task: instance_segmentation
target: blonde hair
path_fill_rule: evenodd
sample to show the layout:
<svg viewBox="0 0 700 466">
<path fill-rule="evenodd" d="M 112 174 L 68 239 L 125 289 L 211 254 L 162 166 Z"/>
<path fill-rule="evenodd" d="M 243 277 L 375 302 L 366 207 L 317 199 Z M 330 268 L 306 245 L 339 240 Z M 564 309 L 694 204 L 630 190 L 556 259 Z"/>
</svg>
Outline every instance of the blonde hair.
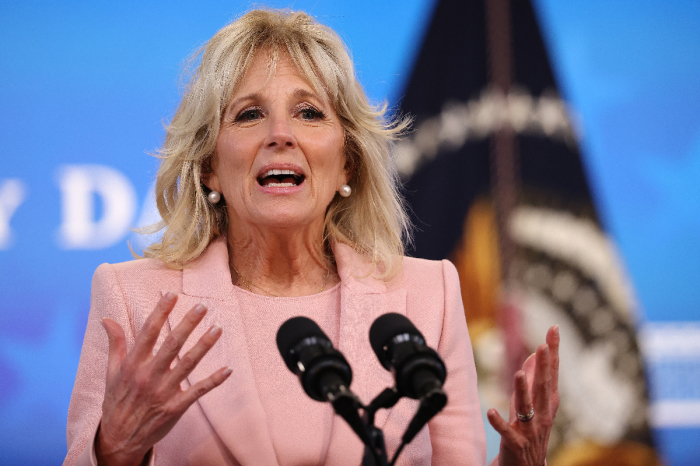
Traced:
<svg viewBox="0 0 700 466">
<path fill-rule="evenodd" d="M 166 140 L 157 155 L 162 159 L 156 180 L 156 199 L 162 221 L 145 231 L 152 233 L 165 228 L 161 241 L 153 244 L 144 251 L 145 256 L 161 259 L 168 267 L 181 268 L 199 256 L 213 239 L 226 232 L 228 221 L 225 207 L 207 202 L 208 189 L 200 181 L 214 151 L 224 110 L 258 51 L 269 54 L 272 71 L 282 52 L 290 57 L 300 74 L 322 95 L 326 95 L 338 114 L 345 132 L 345 153 L 353 174 L 350 182 L 353 194 L 347 198 L 336 195 L 327 209 L 323 240 L 326 245 L 336 242 L 346 243 L 371 259 L 373 265 L 383 264 L 383 274 L 390 277 L 397 269 L 396 259 L 404 254 L 403 241 L 409 238 L 409 222 L 399 190 L 399 178 L 391 157 L 392 142 L 408 125 L 407 119 L 390 121 L 385 120 L 386 104 L 375 106 L 369 103 L 356 78 L 352 61 L 342 41 L 335 32 L 304 13 L 284 10 L 252 10 L 218 31 L 193 57 L 190 63 L 200 62 L 189 82 L 183 99 L 167 130 Z"/>
</svg>

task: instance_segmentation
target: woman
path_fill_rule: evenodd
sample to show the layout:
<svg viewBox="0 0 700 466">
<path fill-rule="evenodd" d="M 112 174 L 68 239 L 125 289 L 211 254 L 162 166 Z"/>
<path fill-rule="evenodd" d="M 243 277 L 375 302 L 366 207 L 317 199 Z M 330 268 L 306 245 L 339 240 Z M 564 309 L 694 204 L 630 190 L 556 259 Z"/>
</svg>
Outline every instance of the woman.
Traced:
<svg viewBox="0 0 700 466">
<path fill-rule="evenodd" d="M 161 242 L 146 251 L 147 259 L 98 267 L 93 282 L 91 311 L 69 413 L 67 464 L 126 464 L 360 465 L 364 447 L 347 425 L 333 415 L 331 405 L 313 401 L 304 394 L 295 376 L 287 371 L 274 344 L 275 333 L 283 321 L 300 313 L 316 320 L 354 369 L 353 389 L 365 403 L 393 381 L 375 359 L 366 336 L 375 317 L 391 311 L 409 316 L 447 363 L 449 404 L 405 449 L 398 464 L 485 464 L 485 442 L 476 389 L 476 376 L 455 269 L 450 263 L 403 258 L 402 240 L 409 226 L 397 190 L 397 179 L 389 154 L 389 141 L 404 129 L 406 123 L 382 124 L 383 110 L 371 107 L 356 80 L 350 59 L 337 35 L 302 13 L 254 10 L 218 32 L 206 45 L 197 71 L 167 132 L 156 189 L 165 231 Z M 501 465 L 543 465 L 551 425 L 557 406 L 558 331 L 551 329 L 544 344 L 516 376 L 510 424 L 491 409 L 488 419 L 502 435 Z M 395 408 L 377 415 L 391 455 L 415 410 L 415 400 L 402 400 Z"/>
</svg>

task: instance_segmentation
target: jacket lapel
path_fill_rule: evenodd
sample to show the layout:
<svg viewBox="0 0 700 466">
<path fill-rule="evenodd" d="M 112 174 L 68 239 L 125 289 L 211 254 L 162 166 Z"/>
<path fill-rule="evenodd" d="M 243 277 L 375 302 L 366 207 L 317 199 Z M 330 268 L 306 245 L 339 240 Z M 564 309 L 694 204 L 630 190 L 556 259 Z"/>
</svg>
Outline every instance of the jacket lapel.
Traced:
<svg viewBox="0 0 700 466">
<path fill-rule="evenodd" d="M 384 389 L 394 385 L 393 375 L 381 365 L 371 347 L 369 340 L 369 330 L 373 322 L 381 315 L 392 312 L 406 315 L 406 292 L 404 288 L 389 290 L 385 282 L 376 278 L 371 273 L 371 264 L 366 263 L 350 246 L 338 243 L 333 248 L 341 281 L 341 307 L 339 341 L 338 346 L 352 367 L 353 375 L 352 390 L 359 396 L 363 403 L 367 404 Z M 376 425 L 381 428 L 387 422 L 389 411 L 380 409 L 375 418 Z"/>
<path fill-rule="evenodd" d="M 220 238 L 211 243 L 205 253 L 183 272 L 183 291 L 176 307 L 169 317 L 170 327 L 174 328 L 194 305 L 200 302 L 205 303 L 210 310 L 188 339 L 180 354 L 185 354 L 211 326 L 216 324 L 225 329 L 219 340 L 190 374 L 185 385 L 191 386 L 227 365 L 234 372 L 223 384 L 200 398 L 198 402 L 213 428 L 239 464 L 278 465 L 266 421 L 266 417 L 259 398 L 251 366 L 238 304 L 235 300 L 228 264 L 228 255 L 225 238 Z"/>
</svg>

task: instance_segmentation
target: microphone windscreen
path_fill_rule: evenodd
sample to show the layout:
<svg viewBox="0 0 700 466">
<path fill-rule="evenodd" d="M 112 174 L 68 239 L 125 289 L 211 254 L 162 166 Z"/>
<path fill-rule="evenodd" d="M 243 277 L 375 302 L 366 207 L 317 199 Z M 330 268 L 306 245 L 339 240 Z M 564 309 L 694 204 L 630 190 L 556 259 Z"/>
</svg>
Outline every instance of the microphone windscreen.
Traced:
<svg viewBox="0 0 700 466">
<path fill-rule="evenodd" d="M 370 328 L 369 337 L 372 348 L 382 365 L 386 368 L 390 367 L 389 361 L 385 361 L 386 357 L 384 348 L 389 341 L 397 335 L 406 333 L 419 336 L 424 340 L 423 336 L 408 318 L 400 314 L 394 313 L 387 313 L 377 318 Z"/>
<path fill-rule="evenodd" d="M 298 359 L 298 355 L 296 355 L 290 351 L 305 338 L 316 337 L 329 340 L 325 334 L 314 321 L 306 317 L 298 316 L 289 319 L 281 325 L 278 331 L 276 340 L 278 348 L 287 366 L 292 372 L 296 372 L 296 367 Z"/>
</svg>

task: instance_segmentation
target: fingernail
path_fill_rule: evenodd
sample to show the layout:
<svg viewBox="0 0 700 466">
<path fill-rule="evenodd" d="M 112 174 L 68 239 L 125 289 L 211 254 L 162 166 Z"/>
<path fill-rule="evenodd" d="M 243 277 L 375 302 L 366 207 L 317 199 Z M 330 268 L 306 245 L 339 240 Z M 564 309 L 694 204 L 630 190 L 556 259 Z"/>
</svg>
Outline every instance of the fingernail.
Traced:
<svg viewBox="0 0 700 466">
<path fill-rule="evenodd" d="M 171 291 L 167 291 L 163 296 L 167 301 L 170 301 L 174 300 L 175 296 L 175 293 Z"/>
<path fill-rule="evenodd" d="M 222 373 L 223 376 L 225 377 L 229 376 L 232 372 L 232 369 L 229 367 L 227 367 Z"/>
<path fill-rule="evenodd" d="M 221 332 L 221 327 L 217 325 L 213 325 L 209 331 L 210 336 L 214 337 L 218 336 Z"/>
<path fill-rule="evenodd" d="M 194 311 L 196 315 L 202 315 L 206 313 L 207 309 L 205 305 L 201 303 L 200 303 L 195 306 Z"/>
</svg>

